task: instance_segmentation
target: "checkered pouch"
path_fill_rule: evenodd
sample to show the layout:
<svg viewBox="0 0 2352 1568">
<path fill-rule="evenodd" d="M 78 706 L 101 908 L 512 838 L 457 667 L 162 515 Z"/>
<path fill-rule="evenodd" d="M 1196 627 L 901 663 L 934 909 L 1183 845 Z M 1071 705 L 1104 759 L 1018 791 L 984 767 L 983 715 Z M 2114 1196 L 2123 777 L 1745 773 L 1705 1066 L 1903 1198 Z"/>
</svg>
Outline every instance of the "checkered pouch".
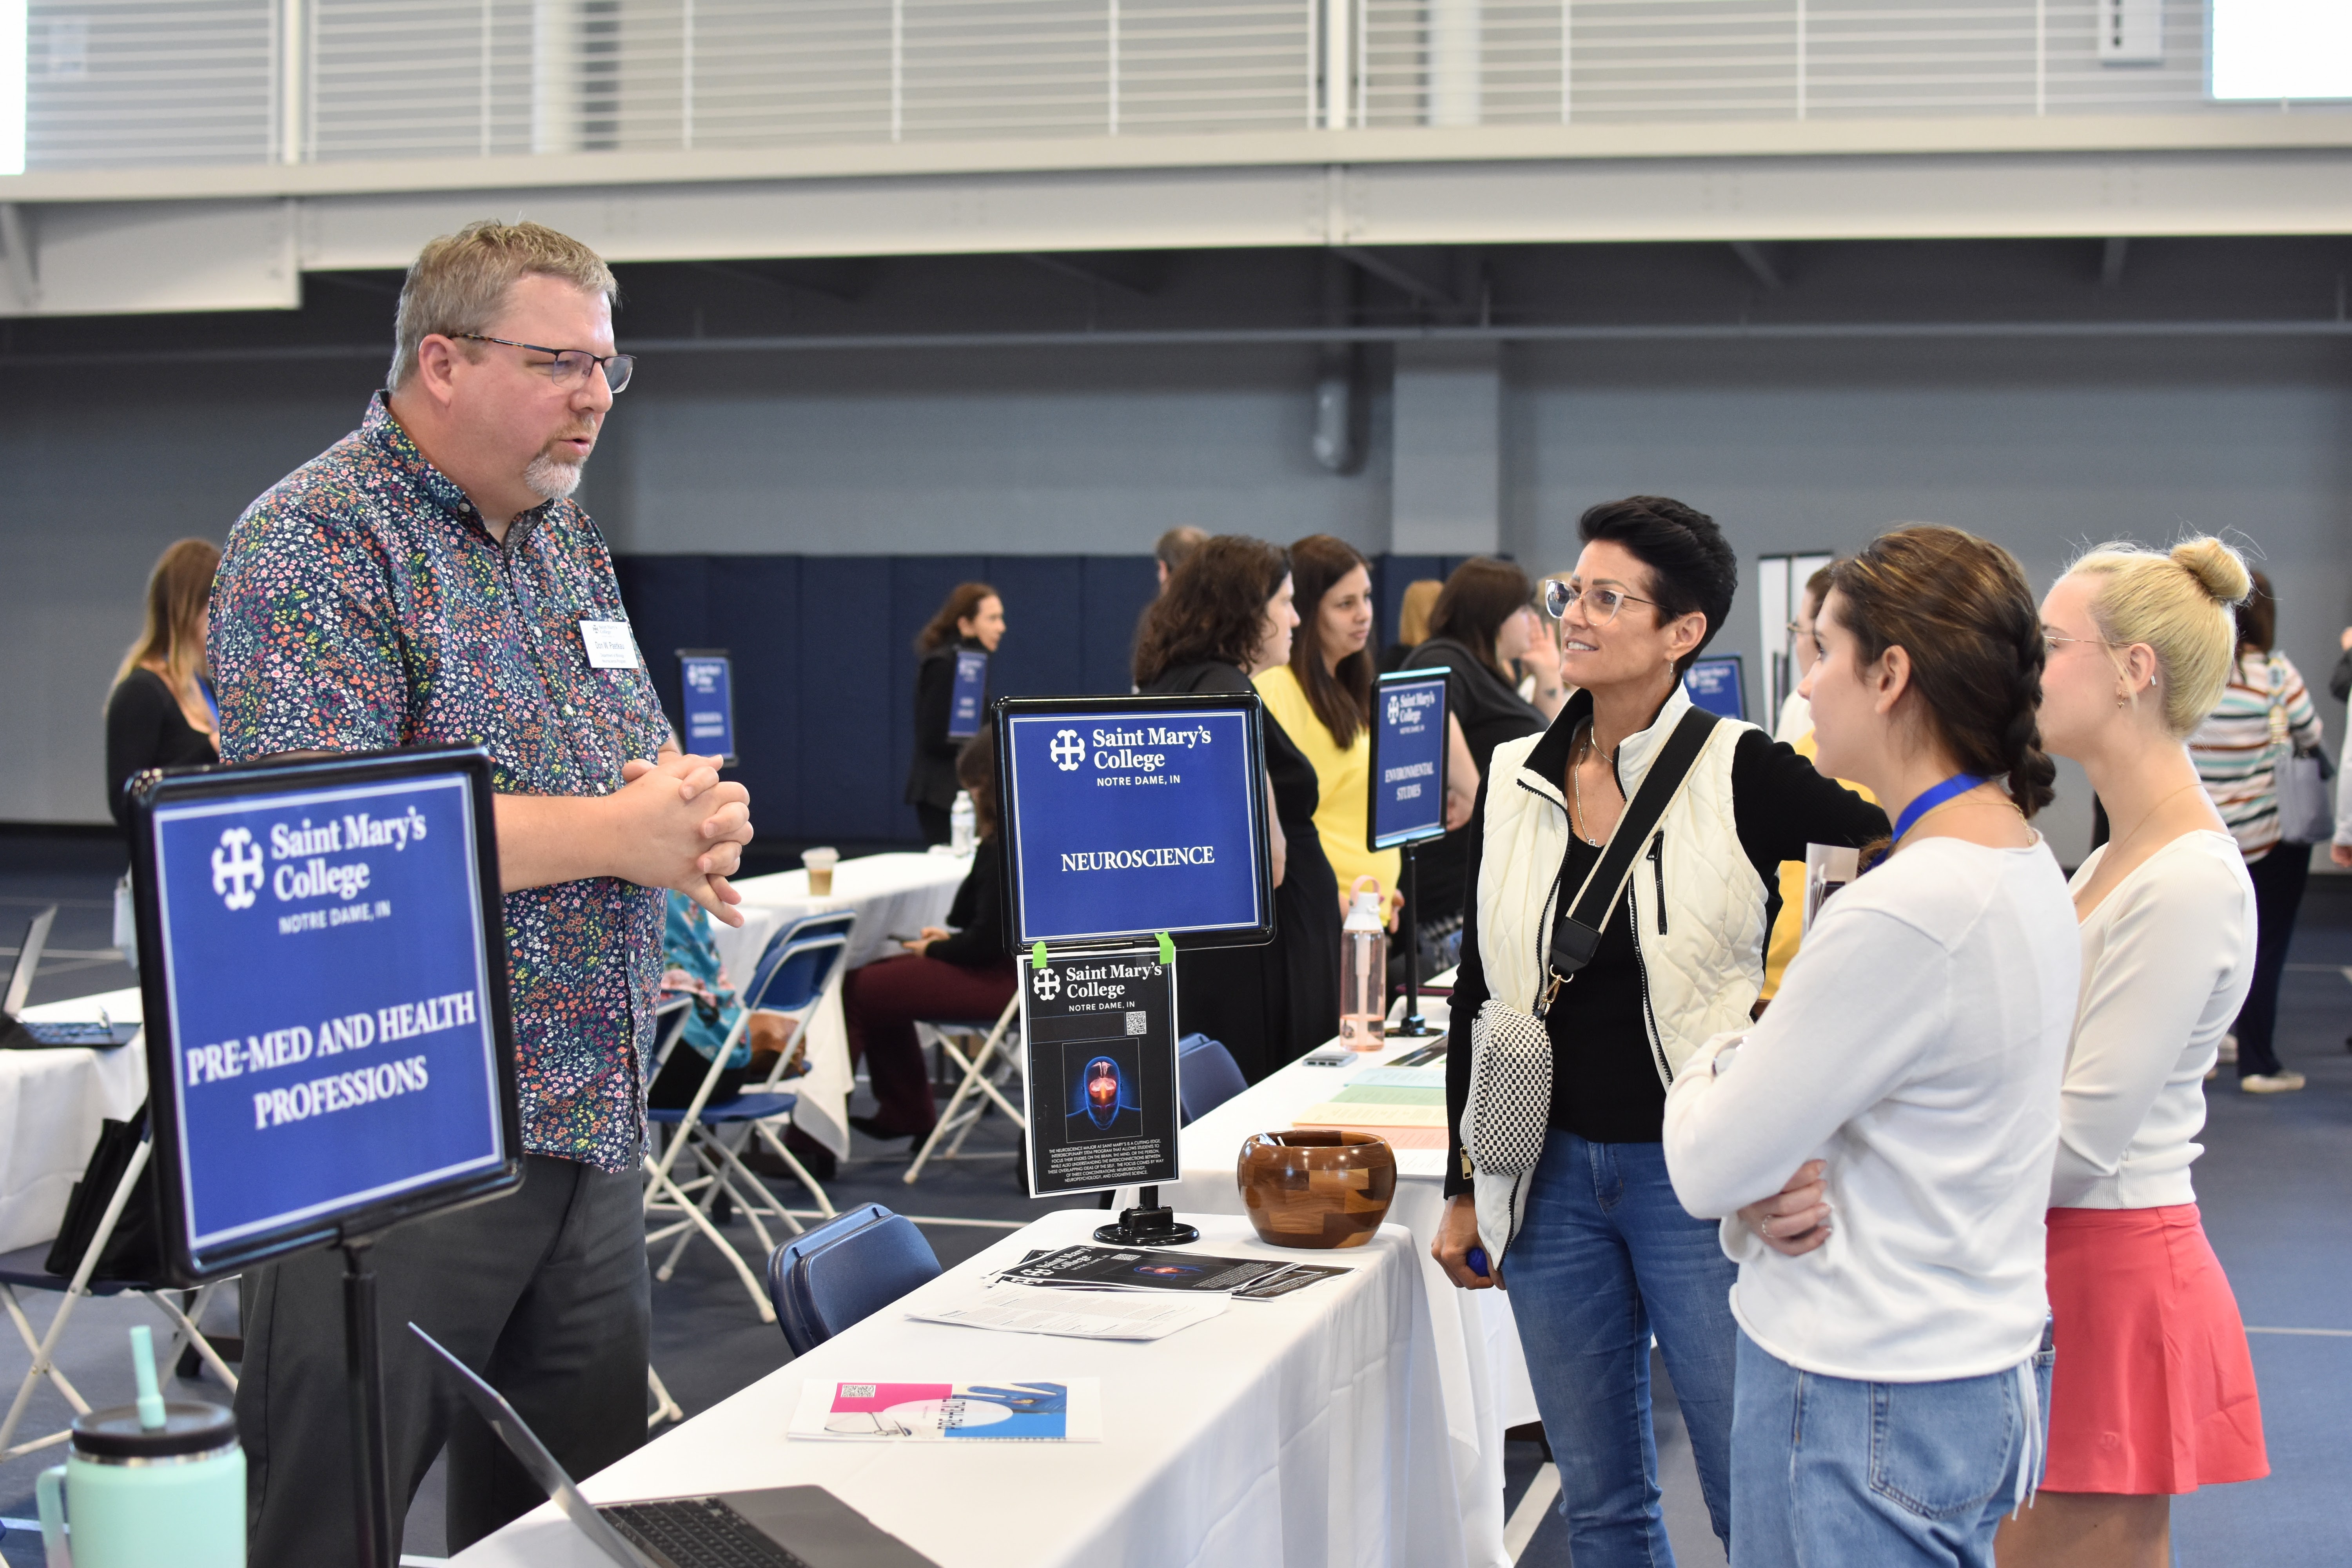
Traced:
<svg viewBox="0 0 2352 1568">
<path fill-rule="evenodd" d="M 1553 1065 L 1552 1045 L 1543 1020 L 1491 998 L 1480 1006 L 1472 1025 L 1472 1078 L 1465 1146 L 1476 1170 L 1498 1175 L 1516 1175 L 1535 1168 L 1548 1137 Z"/>
</svg>

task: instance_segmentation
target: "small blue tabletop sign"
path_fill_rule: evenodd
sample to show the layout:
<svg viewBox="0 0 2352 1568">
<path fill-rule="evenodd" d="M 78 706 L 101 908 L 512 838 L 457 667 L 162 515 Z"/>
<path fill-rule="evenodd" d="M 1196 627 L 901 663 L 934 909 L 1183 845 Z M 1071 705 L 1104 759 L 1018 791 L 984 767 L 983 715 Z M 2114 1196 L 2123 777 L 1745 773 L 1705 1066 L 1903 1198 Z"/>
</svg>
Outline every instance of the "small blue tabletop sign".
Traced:
<svg viewBox="0 0 2352 1568">
<path fill-rule="evenodd" d="M 1447 668 L 1404 670 L 1381 677 L 1372 691 L 1369 847 L 1380 851 L 1444 835 L 1445 764 L 1447 745 Z"/>
<path fill-rule="evenodd" d="M 1698 658 L 1689 667 L 1683 684 L 1694 705 L 1727 719 L 1744 721 L 1746 716 L 1742 658 L 1736 654 Z"/>
<path fill-rule="evenodd" d="M 191 1281 L 503 1190 L 520 1180 L 504 929 L 499 914 L 488 760 L 479 751 L 382 752 L 370 759 L 150 776 L 134 795 L 134 874 L 142 951 L 158 955 L 142 975 L 166 1267 Z"/>
<path fill-rule="evenodd" d="M 730 764 L 736 760 L 731 691 L 731 660 L 724 649 L 683 649 L 679 652 L 685 751 L 700 756 L 719 756 Z"/>
<path fill-rule="evenodd" d="M 1271 938 L 1272 900 L 1259 700 L 1249 692 L 1195 696 L 999 700 L 998 742 L 1011 934 L 1018 952 L 1042 941 L 1058 945 L 1170 934 L 1182 946 L 1260 943 Z"/>
<path fill-rule="evenodd" d="M 964 648 L 956 651 L 956 665 L 946 737 L 952 739 L 970 739 L 978 732 L 986 706 L 988 654 L 982 650 Z"/>
</svg>

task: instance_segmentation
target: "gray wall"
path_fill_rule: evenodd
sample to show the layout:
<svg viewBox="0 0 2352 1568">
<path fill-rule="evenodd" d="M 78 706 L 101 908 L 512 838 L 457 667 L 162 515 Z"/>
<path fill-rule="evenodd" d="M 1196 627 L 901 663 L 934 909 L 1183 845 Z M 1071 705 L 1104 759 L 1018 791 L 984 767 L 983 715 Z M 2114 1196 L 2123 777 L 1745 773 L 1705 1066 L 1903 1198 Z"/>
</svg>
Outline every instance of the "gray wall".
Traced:
<svg viewBox="0 0 2352 1568">
<path fill-rule="evenodd" d="M 1501 544 L 1538 569 L 1573 560 L 1573 517 L 1590 500 L 1641 490 L 1675 494 L 1718 516 L 1744 554 L 1855 546 L 1889 521 L 1928 518 L 1978 530 L 2011 546 L 2045 583 L 2075 545 L 2120 533 L 2162 542 L 2186 527 L 2240 530 L 2280 586 L 2284 646 L 2315 681 L 2333 664 L 2335 631 L 2352 618 L 2352 474 L 2343 455 L 2352 389 L 2339 349 L 2191 342 L 1704 344 L 1512 349 L 1504 357 Z M 1137 553 L 1176 521 L 1285 539 L 1328 530 L 1376 552 L 1389 546 L 1391 432 L 1386 394 L 1374 395 L 1369 461 L 1351 478 L 1324 474 L 1308 456 L 1312 352 L 1294 349 L 669 356 L 623 399 L 584 492 L 621 552 Z M 110 671 L 137 626 L 140 587 L 158 549 L 187 532 L 219 537 L 251 497 L 357 422 L 377 363 L 20 371 L 0 393 L 0 654 L 16 677 L 0 687 L 0 731 L 16 739 L 16 766 L 0 774 L 0 820 L 101 820 L 100 713 Z M 2077 779 L 2051 830 L 2070 860 L 2084 844 L 2088 800 Z M 1726 635 L 1752 658 L 1756 613 L 1743 601 Z M 2343 710 L 2324 702 L 2333 744 Z"/>
</svg>

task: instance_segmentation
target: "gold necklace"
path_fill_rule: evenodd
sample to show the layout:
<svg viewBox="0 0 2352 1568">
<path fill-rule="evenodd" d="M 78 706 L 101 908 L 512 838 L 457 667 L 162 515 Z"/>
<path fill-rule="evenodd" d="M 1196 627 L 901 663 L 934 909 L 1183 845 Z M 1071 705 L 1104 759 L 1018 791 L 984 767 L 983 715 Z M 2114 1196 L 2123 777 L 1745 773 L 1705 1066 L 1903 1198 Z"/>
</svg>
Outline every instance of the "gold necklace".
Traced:
<svg viewBox="0 0 2352 1568">
<path fill-rule="evenodd" d="M 1600 847 L 1601 841 L 1592 839 L 1583 825 L 1587 819 L 1581 805 L 1580 791 L 1580 770 L 1583 760 L 1596 751 L 1591 723 L 1588 720 L 1580 729 L 1579 746 L 1571 760 L 1570 773 L 1572 813 L 1571 827 L 1578 837 L 1590 846 Z"/>
<path fill-rule="evenodd" d="M 2111 841 L 2109 847 L 2110 853 L 2105 858 L 2110 861 L 2119 858 L 2121 848 L 2152 821 L 2158 810 L 2171 799 L 2193 788 L 2200 787 L 2202 779 L 2192 779 L 2189 783 L 2178 787 L 2162 797 L 2151 806 L 2131 831 L 2119 839 Z"/>
</svg>

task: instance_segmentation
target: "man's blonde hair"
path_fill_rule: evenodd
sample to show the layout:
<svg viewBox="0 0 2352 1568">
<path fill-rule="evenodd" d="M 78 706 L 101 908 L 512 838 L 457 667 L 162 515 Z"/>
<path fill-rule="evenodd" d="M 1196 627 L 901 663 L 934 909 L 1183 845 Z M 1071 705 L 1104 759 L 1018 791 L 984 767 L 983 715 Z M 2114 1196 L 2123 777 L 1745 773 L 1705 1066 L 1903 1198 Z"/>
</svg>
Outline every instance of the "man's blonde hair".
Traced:
<svg viewBox="0 0 2352 1568">
<path fill-rule="evenodd" d="M 388 385 L 396 392 L 416 370 L 422 340 L 432 333 L 452 336 L 487 331 L 516 281 L 527 275 L 551 276 L 616 301 L 617 282 L 602 258 L 580 241 L 536 223 L 484 219 L 427 243 L 407 274 L 399 299 L 395 327 L 396 348 Z"/>
<path fill-rule="evenodd" d="M 2215 537 L 2186 539 L 2163 554 L 2126 542 L 2098 545 L 2072 563 L 2067 574 L 2091 579 L 2093 615 L 2115 660 L 2117 648 L 2143 643 L 2154 650 L 2158 665 L 2156 690 L 2165 728 L 2176 737 L 2187 737 L 2218 704 L 2234 662 L 2237 639 L 2231 606 L 2247 596 L 2252 581 L 2240 553 Z"/>
</svg>

